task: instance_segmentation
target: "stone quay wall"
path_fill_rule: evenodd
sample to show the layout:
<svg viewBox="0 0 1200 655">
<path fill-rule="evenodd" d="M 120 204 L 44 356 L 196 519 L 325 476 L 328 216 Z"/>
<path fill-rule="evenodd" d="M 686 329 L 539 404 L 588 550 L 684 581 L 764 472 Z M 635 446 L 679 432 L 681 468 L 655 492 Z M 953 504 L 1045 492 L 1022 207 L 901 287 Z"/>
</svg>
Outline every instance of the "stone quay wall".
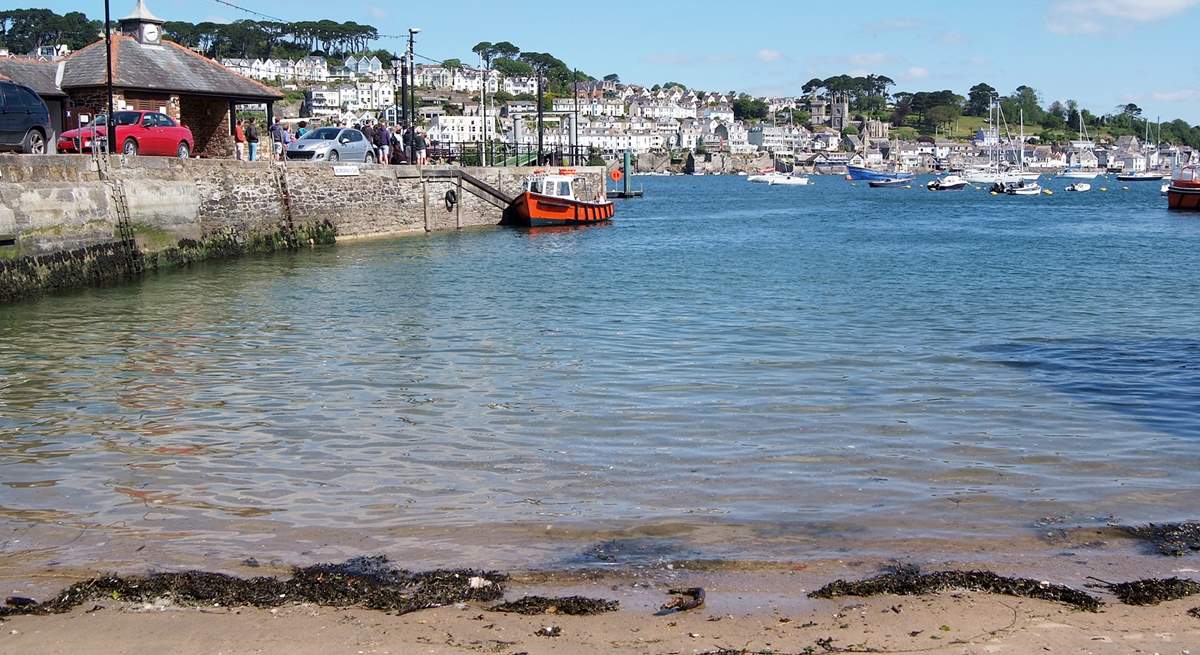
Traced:
<svg viewBox="0 0 1200 655">
<path fill-rule="evenodd" d="M 48 155 L 44 156 L 0 156 L 0 303 L 54 290 L 117 281 L 145 271 L 183 266 L 198 260 L 332 243 L 338 238 L 383 236 L 498 225 L 504 217 L 503 203 L 448 175 L 450 168 L 314 163 L 243 162 L 232 160 L 143 157 L 113 158 L 104 175 L 89 155 Z M 517 194 L 531 168 L 462 168 L 464 172 L 512 196 Z M 134 242 L 121 239 L 116 201 L 122 196 L 127 207 Z M 604 188 L 603 167 L 577 169 L 591 189 Z M 446 194 L 453 189 L 459 202 L 447 205 Z"/>
</svg>

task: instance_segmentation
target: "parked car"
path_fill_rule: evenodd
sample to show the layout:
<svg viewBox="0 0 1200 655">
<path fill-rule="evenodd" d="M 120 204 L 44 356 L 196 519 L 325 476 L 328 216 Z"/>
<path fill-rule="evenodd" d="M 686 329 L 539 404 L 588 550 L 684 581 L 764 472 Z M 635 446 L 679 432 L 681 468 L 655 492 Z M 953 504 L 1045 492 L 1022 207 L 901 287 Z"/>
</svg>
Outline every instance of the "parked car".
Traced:
<svg viewBox="0 0 1200 655">
<path fill-rule="evenodd" d="M 18 151 L 30 154 L 45 154 L 53 136 L 48 107 L 31 88 L 11 81 L 0 80 L 0 149 Z"/>
<path fill-rule="evenodd" d="M 374 147 L 360 130 L 349 128 L 323 127 L 309 131 L 302 137 L 289 143 L 286 152 L 287 159 L 292 160 L 345 161 L 373 163 L 375 159 Z"/>
<path fill-rule="evenodd" d="M 190 128 L 178 124 L 167 115 L 156 111 L 115 111 L 116 141 L 121 152 L 126 155 L 172 156 L 187 159 L 194 149 L 194 140 Z M 93 147 L 105 148 L 108 131 L 107 114 L 101 114 L 90 123 L 77 129 L 65 131 L 58 139 L 59 152 L 80 153 L 91 151 Z"/>
</svg>

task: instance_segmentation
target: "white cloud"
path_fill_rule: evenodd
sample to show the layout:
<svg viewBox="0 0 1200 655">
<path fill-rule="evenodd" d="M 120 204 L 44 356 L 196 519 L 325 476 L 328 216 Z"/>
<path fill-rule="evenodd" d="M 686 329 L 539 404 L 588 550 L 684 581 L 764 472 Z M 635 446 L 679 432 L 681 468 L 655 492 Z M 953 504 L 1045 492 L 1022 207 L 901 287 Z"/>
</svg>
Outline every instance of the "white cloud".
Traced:
<svg viewBox="0 0 1200 655">
<path fill-rule="evenodd" d="M 858 53 L 852 54 L 847 57 L 847 61 L 851 64 L 857 66 L 876 66 L 884 63 L 890 59 L 890 56 L 884 53 L 875 52 L 873 53 Z"/>
<path fill-rule="evenodd" d="M 1063 34 L 1093 34 L 1101 32 L 1124 21 L 1149 22 L 1160 20 L 1187 10 L 1200 4 L 1200 0 L 1057 0 L 1048 9 L 1046 27 L 1053 32 Z"/>
<path fill-rule="evenodd" d="M 218 24 L 229 24 L 233 22 L 225 17 L 217 15 L 210 15 L 205 18 L 203 22 L 208 22 Z"/>
<path fill-rule="evenodd" d="M 784 55 L 781 51 L 772 49 L 765 48 L 760 50 L 755 54 L 755 58 L 760 61 L 768 63 L 780 61 L 784 59 Z"/>
<path fill-rule="evenodd" d="M 930 73 L 925 67 L 914 66 L 907 69 L 905 73 L 905 78 L 909 80 L 918 80 L 928 78 Z"/>
<path fill-rule="evenodd" d="M 385 19 L 388 15 L 386 11 L 378 6 L 371 5 L 367 7 L 367 12 L 372 18 L 377 19 Z"/>
<path fill-rule="evenodd" d="M 939 38 L 940 41 L 945 44 L 952 45 L 959 44 L 965 41 L 964 35 L 958 31 L 949 31 L 941 34 Z"/>
</svg>

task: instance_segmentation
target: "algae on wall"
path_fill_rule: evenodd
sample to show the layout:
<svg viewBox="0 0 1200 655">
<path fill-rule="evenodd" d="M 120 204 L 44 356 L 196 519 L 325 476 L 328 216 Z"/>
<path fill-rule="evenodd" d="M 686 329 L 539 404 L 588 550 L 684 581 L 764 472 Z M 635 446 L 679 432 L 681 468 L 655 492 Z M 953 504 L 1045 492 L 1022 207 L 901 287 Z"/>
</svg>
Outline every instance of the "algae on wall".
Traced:
<svg viewBox="0 0 1200 655">
<path fill-rule="evenodd" d="M 249 233 L 233 228 L 225 228 L 199 240 L 185 239 L 164 247 L 161 235 L 144 231 L 140 236 L 152 249 L 128 248 L 124 241 L 114 241 L 51 254 L 0 259 L 0 304 L 74 287 L 100 286 L 134 278 L 146 271 L 163 271 L 186 266 L 199 261 L 286 250 L 296 250 L 301 247 L 332 244 L 336 242 L 336 228 L 330 221 L 321 221 L 294 227 L 285 223 L 270 231 L 254 231 Z"/>
</svg>

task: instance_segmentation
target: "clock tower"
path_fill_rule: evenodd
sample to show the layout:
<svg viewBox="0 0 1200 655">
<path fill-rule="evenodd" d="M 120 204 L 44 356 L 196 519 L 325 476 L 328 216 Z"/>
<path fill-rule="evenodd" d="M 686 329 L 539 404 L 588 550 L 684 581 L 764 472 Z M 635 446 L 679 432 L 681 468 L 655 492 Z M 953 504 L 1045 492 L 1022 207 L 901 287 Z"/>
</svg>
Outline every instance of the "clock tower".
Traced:
<svg viewBox="0 0 1200 655">
<path fill-rule="evenodd" d="M 155 16 L 146 8 L 144 0 L 138 0 L 137 4 L 132 13 L 119 21 L 121 32 L 136 39 L 144 45 L 157 45 L 161 44 L 163 20 Z"/>
</svg>

